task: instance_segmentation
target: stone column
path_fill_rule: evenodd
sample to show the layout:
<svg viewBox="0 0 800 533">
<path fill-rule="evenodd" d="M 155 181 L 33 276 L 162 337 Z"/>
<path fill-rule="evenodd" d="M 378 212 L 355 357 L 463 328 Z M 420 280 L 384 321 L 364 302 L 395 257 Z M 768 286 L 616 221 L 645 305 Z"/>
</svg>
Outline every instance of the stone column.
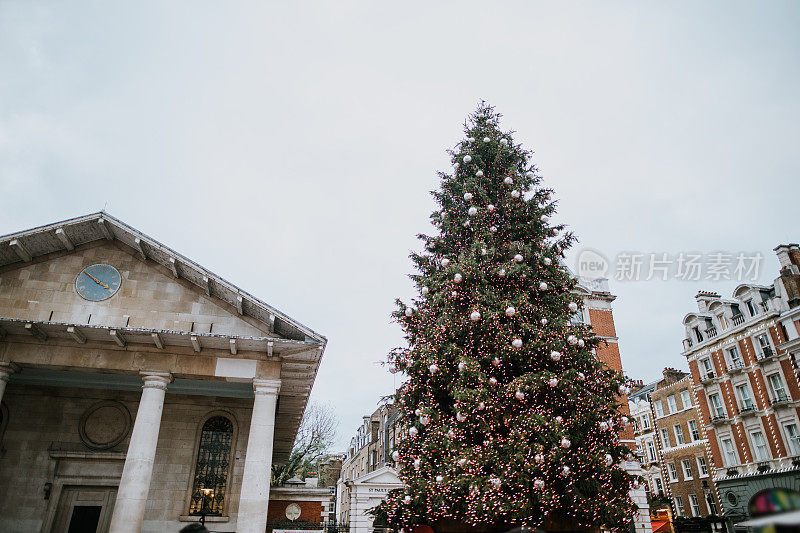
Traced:
<svg viewBox="0 0 800 533">
<path fill-rule="evenodd" d="M 281 380 L 256 378 L 253 381 L 255 395 L 247 446 L 236 528 L 238 533 L 264 533 L 266 527 L 270 488 L 273 445 L 277 399 Z"/>
<path fill-rule="evenodd" d="M 143 389 L 126 457 L 109 531 L 113 533 L 137 533 L 141 531 L 152 474 L 163 408 L 164 399 L 167 386 L 172 380 L 171 374 L 163 372 L 142 371 Z"/>
<path fill-rule="evenodd" d="M 9 381 L 11 374 L 16 373 L 14 372 L 18 371 L 18 366 L 13 363 L 9 362 L 0 362 L 0 402 L 2 401 L 7 382 Z"/>
</svg>

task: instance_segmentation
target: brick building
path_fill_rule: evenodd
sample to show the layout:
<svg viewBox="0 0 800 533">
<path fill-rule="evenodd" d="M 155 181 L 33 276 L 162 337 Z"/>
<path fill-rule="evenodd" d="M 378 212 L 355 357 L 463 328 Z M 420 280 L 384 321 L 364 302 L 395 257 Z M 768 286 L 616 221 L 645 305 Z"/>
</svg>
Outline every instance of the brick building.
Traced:
<svg viewBox="0 0 800 533">
<path fill-rule="evenodd" d="M 352 438 L 341 470 L 341 474 L 336 491 L 336 510 L 339 524 L 348 526 L 350 533 L 367 533 L 378 529 L 373 524 L 373 518 L 365 512 L 378 505 L 389 491 L 403 486 L 395 470 L 395 465 L 391 455 L 398 440 L 402 438 L 402 427 L 398 422 L 400 412 L 391 405 L 383 404 L 370 415 L 366 416 Z"/>
<path fill-rule="evenodd" d="M 215 531 L 264 533 L 269 506 L 271 462 L 288 458 L 327 341 L 322 336 L 194 262 L 103 212 L 0 237 L 0 495 L 0 531 L 7 533 L 39 531 L 155 532 L 176 531 L 206 511 Z"/>
<path fill-rule="evenodd" d="M 632 390 L 628 397 L 629 410 L 633 426 L 636 445 L 636 457 L 642 467 L 643 473 L 647 483 L 647 488 L 651 504 L 651 512 L 656 507 L 670 507 L 668 503 L 654 505 L 654 502 L 667 501 L 667 491 L 662 476 L 661 470 L 659 441 L 656 436 L 656 429 L 650 401 L 650 395 L 655 389 L 659 381 L 655 381 L 646 385 L 642 384 Z"/>
<path fill-rule="evenodd" d="M 303 481 L 296 477 L 287 481 L 284 485 L 271 488 L 270 501 L 267 518 L 267 533 L 286 530 L 316 530 L 321 531 L 330 521 L 330 512 L 334 509 L 335 487 L 319 486 L 319 478 L 310 476 Z"/>
<path fill-rule="evenodd" d="M 684 354 L 688 361 L 698 405 L 716 467 L 715 478 L 725 515 L 735 520 L 746 516 L 749 502 L 765 487 L 782 487 L 800 491 L 800 392 L 797 375 L 797 361 L 800 345 L 800 246 L 792 244 L 775 248 L 781 266 L 780 275 L 771 285 L 742 284 L 735 289 L 731 299 L 712 292 L 699 292 L 696 297 L 698 310 L 687 314 L 683 322 L 685 327 Z"/>
<path fill-rule="evenodd" d="M 595 334 L 603 340 L 596 353 L 598 359 L 612 369 L 623 372 L 619 347 L 619 339 L 616 332 L 613 315 L 612 303 L 616 300 L 616 296 L 610 292 L 608 280 L 603 278 L 593 279 L 579 278 L 575 291 L 576 295 L 580 295 L 583 301 L 582 315 L 575 317 L 575 320 L 590 324 Z M 620 432 L 621 441 L 635 449 L 634 428 L 630 424 Z M 630 417 L 627 395 L 622 395 L 620 399 L 620 414 Z"/>
<path fill-rule="evenodd" d="M 650 395 L 654 421 L 654 439 L 658 448 L 661 470 L 661 479 L 671 503 L 674 517 L 700 517 L 719 514 L 719 501 L 715 490 L 708 444 L 694 401 L 692 391 L 692 382 L 689 374 L 672 368 L 666 368 L 663 372 L 663 379 L 659 381 Z"/>
</svg>

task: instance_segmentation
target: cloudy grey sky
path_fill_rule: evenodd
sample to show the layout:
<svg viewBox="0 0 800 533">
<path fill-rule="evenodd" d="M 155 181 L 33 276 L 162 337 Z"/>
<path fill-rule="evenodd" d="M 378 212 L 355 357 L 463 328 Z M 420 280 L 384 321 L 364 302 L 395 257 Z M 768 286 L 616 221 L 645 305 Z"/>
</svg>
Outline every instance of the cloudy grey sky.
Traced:
<svg viewBox="0 0 800 533">
<path fill-rule="evenodd" d="M 505 114 L 504 127 L 516 130 L 560 199 L 559 221 L 567 222 L 585 245 L 613 259 L 619 252 L 761 252 L 765 257 L 760 282 L 769 283 L 776 275 L 775 244 L 800 240 L 797 209 L 800 167 L 800 5 L 796 2 L 369 2 L 49 2 L 0 0 L 0 235 L 103 208 L 316 329 L 331 339 L 312 396 L 333 403 L 342 421 L 339 443 L 342 448 L 359 421 L 395 383 L 377 363 L 402 337 L 390 318 L 394 298 L 411 295 L 409 250 L 418 246 L 413 236 L 427 229 L 437 171 L 449 167 L 445 150 L 460 139 L 463 119 L 484 98 Z M 730 292 L 737 283 L 672 281 L 612 282 L 624 368 L 630 376 L 654 380 L 665 365 L 681 366 L 682 320 L 699 288 Z"/>
</svg>

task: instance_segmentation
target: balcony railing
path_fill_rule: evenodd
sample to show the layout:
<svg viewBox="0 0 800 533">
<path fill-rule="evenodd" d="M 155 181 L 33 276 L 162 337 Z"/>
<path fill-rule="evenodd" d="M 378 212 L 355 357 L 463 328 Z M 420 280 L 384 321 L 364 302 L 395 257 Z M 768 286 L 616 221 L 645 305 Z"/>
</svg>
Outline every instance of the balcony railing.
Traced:
<svg viewBox="0 0 800 533">
<path fill-rule="evenodd" d="M 732 360 L 731 365 L 728 370 L 731 373 L 738 373 L 744 370 L 744 366 L 741 360 Z"/>
<path fill-rule="evenodd" d="M 715 425 L 723 424 L 728 422 L 728 418 L 726 414 L 722 413 L 718 413 L 714 415 L 713 415 L 711 419 L 711 423 Z"/>
<path fill-rule="evenodd" d="M 762 312 L 766 313 L 769 312 L 769 306 L 767 302 L 766 301 L 763 301 L 759 302 L 759 305 L 762 310 Z"/>
<path fill-rule="evenodd" d="M 772 406 L 782 406 L 787 405 L 791 401 L 789 397 L 784 393 L 780 393 L 774 398 L 769 401 Z"/>
<path fill-rule="evenodd" d="M 777 355 L 775 351 L 769 346 L 762 346 L 761 349 L 761 355 L 759 359 L 759 360 L 763 360 L 768 359 Z"/>
<path fill-rule="evenodd" d="M 706 333 L 708 338 L 712 338 L 717 336 L 717 331 L 716 327 L 711 327 L 706 329 Z"/>
<path fill-rule="evenodd" d="M 715 375 L 713 371 L 711 371 L 706 373 L 706 374 L 702 376 L 701 381 L 704 383 L 710 381 L 714 379 Z"/>
<path fill-rule="evenodd" d="M 740 411 L 740 416 L 744 417 L 757 415 L 757 411 L 755 405 L 744 406 Z"/>
<path fill-rule="evenodd" d="M 743 324 L 745 320 L 744 316 L 741 314 L 737 314 L 732 316 L 732 322 L 734 326 L 738 326 Z"/>
</svg>

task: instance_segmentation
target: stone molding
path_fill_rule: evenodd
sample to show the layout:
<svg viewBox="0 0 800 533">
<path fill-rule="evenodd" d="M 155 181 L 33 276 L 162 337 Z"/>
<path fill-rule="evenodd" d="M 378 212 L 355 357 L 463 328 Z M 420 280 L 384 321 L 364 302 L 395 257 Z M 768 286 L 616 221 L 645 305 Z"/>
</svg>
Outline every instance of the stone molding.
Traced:
<svg viewBox="0 0 800 533">
<path fill-rule="evenodd" d="M 129 435 L 132 422 L 130 412 L 124 404 L 116 400 L 103 400 L 92 405 L 84 411 L 79 422 L 79 434 L 82 442 L 88 447 L 94 450 L 108 450 L 118 445 Z M 115 411 L 117 415 L 98 420 L 96 416 L 94 418 L 94 425 L 92 419 L 100 410 L 110 410 Z M 117 430 L 102 437 L 106 440 L 101 440 L 99 435 L 95 434 L 97 429 L 97 422 L 107 430 Z M 116 424 L 116 428 L 112 427 Z"/>
<path fill-rule="evenodd" d="M 144 383 L 142 387 L 143 389 L 148 388 L 155 388 L 163 390 L 166 390 L 168 385 L 173 381 L 172 373 L 160 371 L 151 371 L 141 370 L 139 373 Z"/>
<path fill-rule="evenodd" d="M 281 380 L 277 379 L 261 378 L 254 378 L 253 381 L 254 395 L 278 395 L 280 390 Z"/>
<path fill-rule="evenodd" d="M 20 370 L 19 366 L 12 362 L 0 362 L 0 380 L 8 382 L 11 374 L 18 372 Z"/>
</svg>

